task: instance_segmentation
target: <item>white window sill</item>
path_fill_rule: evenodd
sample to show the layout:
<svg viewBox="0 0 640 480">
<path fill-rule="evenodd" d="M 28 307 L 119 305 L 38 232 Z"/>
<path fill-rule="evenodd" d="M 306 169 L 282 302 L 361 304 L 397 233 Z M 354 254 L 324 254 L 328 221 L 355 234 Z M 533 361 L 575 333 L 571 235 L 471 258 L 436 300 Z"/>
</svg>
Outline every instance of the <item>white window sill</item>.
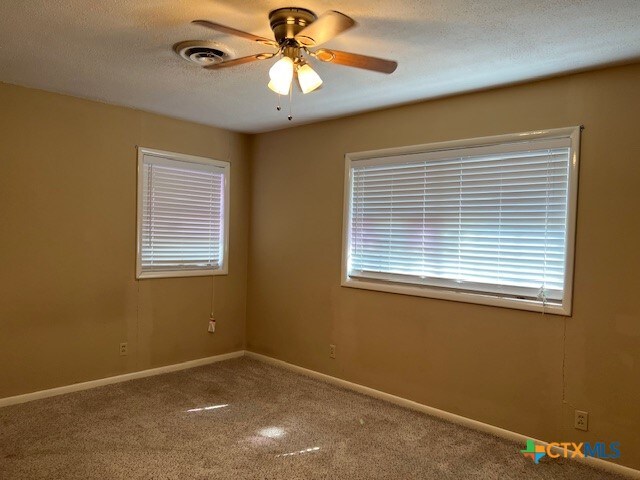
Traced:
<svg viewBox="0 0 640 480">
<path fill-rule="evenodd" d="M 571 308 L 556 304 L 547 304 L 543 306 L 542 302 L 508 297 L 501 297 L 477 293 L 430 288 L 425 286 L 408 285 L 379 281 L 369 281 L 350 278 L 343 279 L 341 285 L 345 287 L 354 288 L 406 295 L 469 303 L 536 312 L 566 316 L 571 316 Z"/>
<path fill-rule="evenodd" d="M 219 270 L 203 269 L 201 270 L 166 271 L 137 272 L 136 279 L 170 278 L 188 277 L 207 276 L 211 276 L 228 275 L 228 269 Z"/>
</svg>

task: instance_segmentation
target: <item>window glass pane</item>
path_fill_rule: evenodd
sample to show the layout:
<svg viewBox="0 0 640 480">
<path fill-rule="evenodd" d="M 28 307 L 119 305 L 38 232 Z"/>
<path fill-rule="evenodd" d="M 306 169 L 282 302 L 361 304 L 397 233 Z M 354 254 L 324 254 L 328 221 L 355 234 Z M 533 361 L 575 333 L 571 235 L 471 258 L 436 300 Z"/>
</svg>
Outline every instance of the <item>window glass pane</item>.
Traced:
<svg viewBox="0 0 640 480">
<path fill-rule="evenodd" d="M 142 273 L 199 270 L 215 271 L 223 268 L 225 241 L 225 169 L 217 166 L 173 160 L 144 154 L 141 172 L 142 176 L 141 187 L 139 268 Z"/>
<path fill-rule="evenodd" d="M 347 274 L 350 278 L 429 286 L 444 289 L 492 294 L 561 303 L 564 292 L 566 258 L 569 180 L 571 148 L 554 142 L 539 141 L 492 148 L 470 148 L 432 155 L 427 150 L 422 154 L 374 158 L 351 162 Z"/>
</svg>

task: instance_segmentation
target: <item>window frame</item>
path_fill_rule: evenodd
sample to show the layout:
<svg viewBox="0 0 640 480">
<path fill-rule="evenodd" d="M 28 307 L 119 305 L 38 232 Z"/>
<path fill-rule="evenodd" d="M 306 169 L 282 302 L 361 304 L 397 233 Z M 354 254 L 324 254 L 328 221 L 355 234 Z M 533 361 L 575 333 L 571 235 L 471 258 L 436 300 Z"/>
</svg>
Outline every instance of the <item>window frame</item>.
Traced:
<svg viewBox="0 0 640 480">
<path fill-rule="evenodd" d="M 136 279 L 165 278 L 228 275 L 229 251 L 230 196 L 230 162 L 203 157 L 142 147 L 137 147 L 137 204 L 136 227 Z M 224 209 L 223 250 L 221 269 L 166 270 L 148 271 L 142 271 L 142 229 L 143 207 L 143 169 L 145 156 L 156 157 L 167 160 L 195 164 L 214 166 L 223 169 L 224 181 Z"/>
<path fill-rule="evenodd" d="M 572 312 L 575 242 L 577 211 L 580 138 L 582 126 L 569 127 L 473 138 L 359 152 L 345 153 L 342 248 L 341 286 L 346 287 L 446 300 L 515 309 L 556 314 L 570 317 Z M 567 234 L 565 242 L 566 256 L 563 296 L 561 304 L 543 304 L 538 301 L 474 292 L 447 289 L 425 285 L 393 282 L 388 280 L 378 280 L 350 277 L 348 272 L 351 232 L 352 176 L 353 166 L 359 162 L 377 160 L 383 162 L 385 158 L 424 153 L 439 155 L 451 150 L 480 147 L 498 147 L 510 144 L 541 140 L 569 139 L 570 144 L 567 199 Z"/>
</svg>

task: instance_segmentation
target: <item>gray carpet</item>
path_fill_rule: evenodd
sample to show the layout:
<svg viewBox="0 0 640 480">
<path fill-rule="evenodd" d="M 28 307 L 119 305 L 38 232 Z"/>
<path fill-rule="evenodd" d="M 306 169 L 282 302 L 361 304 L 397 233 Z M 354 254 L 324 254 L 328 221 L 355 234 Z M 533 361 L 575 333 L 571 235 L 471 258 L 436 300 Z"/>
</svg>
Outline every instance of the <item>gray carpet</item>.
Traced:
<svg viewBox="0 0 640 480">
<path fill-rule="evenodd" d="M 570 461 L 544 459 L 538 466 L 518 453 L 524 447 L 314 380 L 253 360 L 242 358 L 193 369 L 99 388 L 0 409 L 0 479 L 8 479 L 318 479 L 608 479 L 619 478 Z"/>
</svg>

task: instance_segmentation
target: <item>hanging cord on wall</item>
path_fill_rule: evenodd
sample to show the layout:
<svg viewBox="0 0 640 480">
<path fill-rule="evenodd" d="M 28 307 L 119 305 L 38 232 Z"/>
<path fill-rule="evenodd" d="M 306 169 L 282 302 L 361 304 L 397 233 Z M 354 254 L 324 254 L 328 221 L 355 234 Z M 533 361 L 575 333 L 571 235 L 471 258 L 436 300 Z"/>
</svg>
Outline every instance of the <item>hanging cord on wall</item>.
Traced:
<svg viewBox="0 0 640 480">
<path fill-rule="evenodd" d="M 215 305 L 215 281 L 216 275 L 212 273 L 211 278 L 211 289 L 210 306 L 210 310 L 209 325 L 208 330 L 210 333 L 214 333 L 216 328 Z M 230 163 L 231 161 L 232 141 L 231 134 L 228 138 L 227 147 L 226 161 Z M 223 192 L 227 189 L 223 182 L 222 188 Z M 218 258 L 217 267 L 219 268 L 221 267 L 220 263 Z M 223 219 L 225 223 L 229 221 L 228 217 Z M 224 182 L 228 182 L 228 178 L 224 177 Z M 224 244 L 222 248 L 227 247 Z M 224 193 L 223 196 L 224 199 Z"/>
<path fill-rule="evenodd" d="M 214 312 L 215 300 L 215 275 L 212 271 L 211 278 L 211 287 L 210 308 L 210 312 L 208 330 L 209 333 L 214 333 L 215 331 L 216 321 Z M 211 250 L 209 254 L 211 263 L 213 263 L 213 256 Z M 213 211 L 210 211 L 211 218 L 213 218 Z M 215 262 L 213 266 L 215 270 Z"/>
<path fill-rule="evenodd" d="M 212 274 L 211 279 L 211 296 L 209 324 L 208 330 L 211 334 L 215 332 L 216 322 L 214 311 L 215 299 L 215 275 Z"/>
</svg>

